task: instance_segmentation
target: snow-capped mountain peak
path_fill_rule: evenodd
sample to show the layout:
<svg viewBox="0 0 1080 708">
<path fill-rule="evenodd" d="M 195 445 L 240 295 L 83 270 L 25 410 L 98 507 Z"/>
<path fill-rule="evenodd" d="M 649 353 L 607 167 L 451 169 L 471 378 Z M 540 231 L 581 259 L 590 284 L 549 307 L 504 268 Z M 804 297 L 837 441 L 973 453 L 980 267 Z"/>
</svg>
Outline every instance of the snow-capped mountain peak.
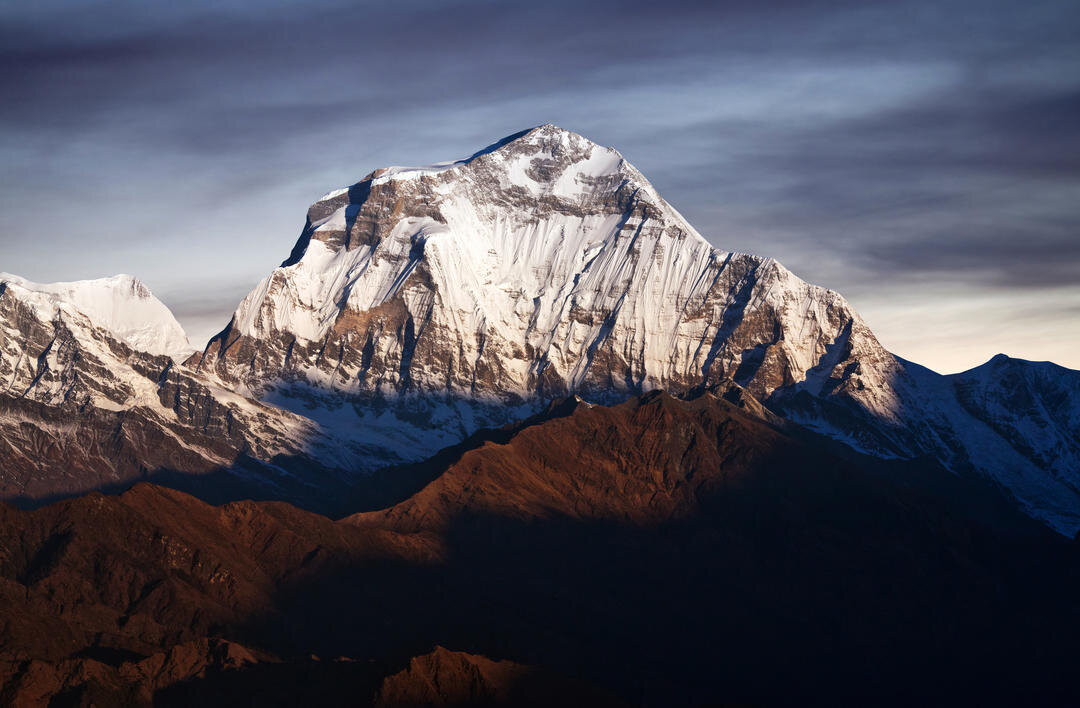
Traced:
<svg viewBox="0 0 1080 708">
<path fill-rule="evenodd" d="M 289 258 L 242 301 L 229 327 L 208 346 L 201 365 L 230 385 L 240 384 L 285 406 L 279 391 L 296 383 L 359 398 L 441 397 L 474 412 L 454 414 L 449 437 L 416 444 L 418 453 L 492 420 L 474 417 L 475 403 L 491 404 L 502 419 L 516 414 L 518 405 L 575 392 L 606 400 L 657 387 L 682 392 L 729 379 L 761 396 L 814 375 L 816 391 L 843 360 L 841 349 L 864 353 L 881 347 L 839 294 L 803 282 L 773 260 L 713 248 L 619 152 L 549 124 L 509 136 L 465 159 L 419 168 L 386 167 L 347 188 L 331 192 L 310 207 L 303 231 Z M 876 361 L 887 364 L 888 356 L 868 356 L 866 368 L 847 377 L 865 379 L 864 389 L 878 394 Z"/>
<path fill-rule="evenodd" d="M 372 337 L 370 359 L 388 358 L 416 360 L 427 342 L 453 344 L 429 372 L 390 367 L 370 376 L 344 361 L 330 387 L 361 391 L 441 390 L 472 396 L 477 393 L 528 398 L 545 386 L 554 392 L 595 386 L 627 390 L 668 385 L 674 375 L 686 376 L 686 366 L 701 368 L 710 350 L 700 344 L 710 318 L 685 318 L 686 313 L 721 295 L 752 271 L 784 273 L 771 261 L 720 251 L 709 245 L 618 152 L 550 124 L 509 136 L 465 159 L 422 168 L 385 167 L 346 189 L 332 192 L 312 205 L 304 231 L 289 259 L 240 303 L 228 337 L 295 340 L 293 352 L 344 333 L 357 338 L 349 322 L 378 320 L 380 331 L 393 330 L 394 337 Z M 631 370 L 601 374 L 592 365 L 601 344 L 610 343 Z M 685 363 L 673 362 L 670 348 L 682 329 L 695 329 Z M 345 349 L 366 347 L 361 343 L 341 344 Z M 441 329 L 447 339 L 430 335 Z"/>
<path fill-rule="evenodd" d="M 320 494 L 309 474 L 338 485 L 359 471 L 426 457 L 484 427 L 498 426 L 537 413 L 549 400 L 577 394 L 597 404 L 660 388 L 682 396 L 710 392 L 736 400 L 774 423 L 784 417 L 868 453 L 888 457 L 932 456 L 953 472 L 985 475 L 1010 493 L 1026 512 L 1068 535 L 1080 527 L 1080 372 L 999 357 L 973 371 L 948 378 L 888 353 L 848 302 L 836 292 L 804 282 L 772 259 L 712 247 L 619 152 L 549 124 L 508 136 L 466 158 L 423 167 L 385 167 L 314 202 L 290 256 L 242 300 L 229 324 L 200 355 L 169 363 L 155 353 L 182 359 L 189 350 L 183 332 L 164 306 L 131 276 L 46 285 L 0 275 L 0 402 L 16 412 L 0 421 L 0 436 L 12 450 L 46 444 L 28 436 L 20 418 L 63 407 L 49 435 L 64 441 L 71 411 L 97 411 L 95 457 L 110 461 L 118 423 L 142 422 L 128 437 L 134 455 L 115 474 L 138 474 L 151 458 L 169 470 L 181 454 L 185 469 L 204 471 L 244 459 L 270 487 Z M 26 456 L 21 486 L 46 466 L 55 479 L 66 479 L 68 462 Z"/>
<path fill-rule="evenodd" d="M 500 424 L 533 411 L 544 400 L 577 392 L 596 401 L 659 388 L 678 393 L 737 387 L 775 412 L 869 453 L 890 456 L 934 455 L 951 469 L 987 473 L 1011 491 L 1030 513 L 1067 532 L 1080 524 L 1080 495 L 1070 488 L 1072 473 L 1057 463 L 1053 480 L 1038 470 L 1049 454 L 1072 461 L 1078 446 L 1055 421 L 1035 457 L 1013 435 L 977 410 L 979 387 L 936 374 L 888 353 L 843 296 L 805 282 L 772 259 L 713 248 L 619 152 L 552 125 L 544 125 L 506 137 L 467 158 L 420 167 L 387 167 L 314 202 L 291 256 L 242 301 L 227 329 L 207 347 L 200 366 L 223 382 L 310 417 L 377 460 L 424 456 L 484 425 Z M 1020 411 L 1017 425 L 1029 425 L 1028 412 Z M 1031 384 L 1035 396 L 1052 390 Z"/>
<path fill-rule="evenodd" d="M 0 283 L 23 291 L 23 299 L 36 308 L 43 319 L 52 319 L 50 312 L 77 313 L 87 318 L 92 325 L 104 329 L 136 351 L 169 356 L 178 361 L 190 356 L 193 350 L 183 329 L 167 307 L 151 293 L 143 283 L 131 275 L 121 274 L 99 279 L 45 284 L 32 282 L 15 275 L 0 272 Z"/>
</svg>

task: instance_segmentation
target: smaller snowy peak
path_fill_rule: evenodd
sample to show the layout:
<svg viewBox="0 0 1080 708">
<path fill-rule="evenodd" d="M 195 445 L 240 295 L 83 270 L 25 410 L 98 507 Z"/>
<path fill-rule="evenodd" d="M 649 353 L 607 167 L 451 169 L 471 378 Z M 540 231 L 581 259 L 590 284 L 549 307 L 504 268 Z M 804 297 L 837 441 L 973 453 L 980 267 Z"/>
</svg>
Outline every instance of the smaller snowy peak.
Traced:
<svg viewBox="0 0 1080 708">
<path fill-rule="evenodd" d="M 36 283 L 8 273 L 0 273 L 0 284 L 11 289 L 36 310 L 42 319 L 52 319 L 58 312 L 73 311 L 82 315 L 94 326 L 106 330 L 135 350 L 156 355 L 165 355 L 179 361 L 190 355 L 193 351 L 186 334 L 169 309 L 137 278 L 124 274 L 92 280 L 50 283 Z"/>
<path fill-rule="evenodd" d="M 1005 354 L 999 353 L 983 364 L 959 373 L 947 375 L 947 378 L 961 385 L 978 382 L 982 385 L 999 389 L 1005 389 L 1010 378 L 1020 380 L 1054 382 L 1068 382 L 1080 392 L 1080 371 L 1070 369 L 1048 361 L 1034 361 L 1011 357 Z"/>
<path fill-rule="evenodd" d="M 953 383 L 965 403 L 983 409 L 993 409 L 985 414 L 998 423 L 1008 415 L 1043 418 L 1061 423 L 1068 443 L 1074 450 L 1078 465 L 1074 471 L 1080 473 L 1080 372 L 1046 361 L 1029 361 L 998 354 L 986 363 L 964 372 L 947 376 Z M 1061 456 L 1061 449 L 1053 454 Z"/>
<path fill-rule="evenodd" d="M 1003 353 L 999 353 L 983 364 L 960 374 L 960 376 L 975 372 L 986 371 L 1003 368 L 1048 368 L 1068 370 L 1061 366 L 1048 361 L 1033 361 L 1009 356 Z"/>
</svg>

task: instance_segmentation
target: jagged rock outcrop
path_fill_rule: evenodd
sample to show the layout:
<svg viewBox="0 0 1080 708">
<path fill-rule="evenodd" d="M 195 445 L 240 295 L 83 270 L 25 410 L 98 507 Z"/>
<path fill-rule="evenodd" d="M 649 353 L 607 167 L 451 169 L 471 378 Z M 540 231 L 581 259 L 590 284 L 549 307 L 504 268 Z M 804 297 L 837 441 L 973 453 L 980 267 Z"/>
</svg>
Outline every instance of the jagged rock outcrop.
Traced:
<svg viewBox="0 0 1080 708">
<path fill-rule="evenodd" d="M 536 707 L 556 705 L 610 707 L 628 705 L 581 682 L 570 680 L 551 671 L 510 661 L 495 661 L 487 657 L 449 650 L 437 645 L 432 652 L 412 658 L 405 669 L 383 679 L 373 701 L 375 708 L 462 708 L 469 706 L 507 706 Z"/>
</svg>

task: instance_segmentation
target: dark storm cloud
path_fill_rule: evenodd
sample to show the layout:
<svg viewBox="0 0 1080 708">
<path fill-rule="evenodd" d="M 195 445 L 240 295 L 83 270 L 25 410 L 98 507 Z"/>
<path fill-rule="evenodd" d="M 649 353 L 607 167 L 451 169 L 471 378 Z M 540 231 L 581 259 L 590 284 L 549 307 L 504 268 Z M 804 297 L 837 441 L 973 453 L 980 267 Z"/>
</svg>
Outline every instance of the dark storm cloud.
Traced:
<svg viewBox="0 0 1080 708">
<path fill-rule="evenodd" d="M 872 257 L 874 272 L 901 270 L 965 273 L 990 278 L 990 283 L 1014 286 L 1073 284 L 1080 282 L 1080 94 L 1080 81 L 1074 86 L 1033 95 L 1031 91 L 984 91 L 965 96 L 962 86 L 922 103 L 854 121 L 844 121 L 791 141 L 786 154 L 777 157 L 777 168 L 805 177 L 787 188 L 786 200 L 799 200 L 801 215 L 808 215 L 821 227 L 847 226 L 834 232 L 850 234 L 852 225 L 881 229 L 876 238 L 865 232 L 838 238 L 837 245 Z"/>
<path fill-rule="evenodd" d="M 0 129 L 25 150 L 53 151 L 57 141 L 112 141 L 126 147 L 242 161 L 254 170 L 267 171 L 293 165 L 293 154 L 310 149 L 307 136 L 372 123 L 405 125 L 415 114 L 444 114 L 485 104 L 550 97 L 546 113 L 498 130 L 510 132 L 551 118 L 566 106 L 587 105 L 597 92 L 615 88 L 630 92 L 681 77 L 717 63 L 735 66 L 785 34 L 784 27 L 813 26 L 842 3 L 789 3 L 763 8 L 755 3 L 691 3 L 615 2 L 538 4 L 475 2 L 471 3 L 310 3 L 213 9 L 195 4 L 159 17 L 160 10 L 140 4 L 104 3 L 62 4 L 0 20 Z M 467 139 L 486 141 L 501 137 L 476 124 Z M 794 50 L 791 39 L 813 35 L 789 30 L 783 44 Z M 461 132 L 461 126 L 447 125 L 446 133 Z"/>
<path fill-rule="evenodd" d="M 990 276 L 992 283 L 1008 287 L 1070 286 L 1080 283 L 1080 238 L 1075 223 L 1066 225 L 1025 224 L 995 229 L 991 228 L 968 232 L 947 231 L 902 243 L 891 243 L 871 246 L 870 253 L 883 266 L 878 272 L 893 270 L 908 270 L 921 273 L 948 275 L 960 271 Z"/>
<path fill-rule="evenodd" d="M 1080 84 L 1080 72 L 1050 87 L 987 87 L 962 72 L 956 82 L 919 99 L 857 117 L 800 125 L 751 121 L 722 121 L 686 131 L 710 153 L 728 156 L 719 173 L 706 189 L 691 176 L 717 168 L 702 163 L 678 188 L 690 202 L 718 201 L 721 210 L 751 209 L 754 223 L 788 236 L 796 245 L 843 255 L 845 269 L 853 261 L 865 267 L 871 279 L 886 275 L 951 274 L 955 277 L 976 279 L 989 287 L 1020 287 L 1080 284 Z"/>
<path fill-rule="evenodd" d="M 586 91 L 597 86 L 664 80 L 671 66 L 654 71 L 654 62 L 755 53 L 774 31 L 756 23 L 780 21 L 787 25 L 815 22 L 812 3 L 778 4 L 764 9 L 756 3 L 661 3 L 637 2 L 469 3 L 372 3 L 283 5 L 268 11 L 194 9 L 167 24 L 127 20 L 148 10 L 120 3 L 92 3 L 51 16 L 8 21 L 0 30 L 0 61 L 8 69 L 0 80 L 0 92 L 15 99 L 0 104 L 0 122 L 28 130 L 80 130 L 97 120 L 114 120 L 121 111 L 178 110 L 176 115 L 159 115 L 158 138 L 176 138 L 180 146 L 204 151 L 208 141 L 223 140 L 222 120 L 230 128 L 242 124 L 250 136 L 236 143 L 241 149 L 261 138 L 280 136 L 311 123 L 351 122 L 420 105 L 434 108 L 570 88 Z M 114 27 L 131 24 L 131 32 L 117 33 Z"/>
</svg>

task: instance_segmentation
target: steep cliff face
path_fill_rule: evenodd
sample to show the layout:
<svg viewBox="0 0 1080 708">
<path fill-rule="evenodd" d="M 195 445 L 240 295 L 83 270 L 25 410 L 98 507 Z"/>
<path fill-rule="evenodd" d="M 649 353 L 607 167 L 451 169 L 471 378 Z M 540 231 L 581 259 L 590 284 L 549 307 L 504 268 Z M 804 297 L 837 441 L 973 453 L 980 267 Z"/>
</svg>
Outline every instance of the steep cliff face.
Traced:
<svg viewBox="0 0 1080 708">
<path fill-rule="evenodd" d="M 501 423 L 532 408 L 523 405 L 575 391 L 595 399 L 611 400 L 658 387 L 678 393 L 731 380 L 763 399 L 778 388 L 802 382 L 820 392 L 829 378 L 841 378 L 871 408 L 889 410 L 888 372 L 895 362 L 839 294 L 803 282 L 773 260 L 717 250 L 702 238 L 619 153 L 549 124 L 503 140 L 465 160 L 419 168 L 387 168 L 314 203 L 293 254 L 242 301 L 228 327 L 209 346 L 200 365 L 226 382 L 298 411 L 313 410 L 311 389 L 391 402 L 389 410 L 416 409 L 384 427 L 410 431 L 417 452 L 431 452 L 483 424 Z M 380 428 L 380 421 L 360 415 L 355 429 Z M 429 415 L 435 424 L 425 432 L 422 419 Z M 436 409 L 430 401 L 441 400 L 450 410 Z"/>
<path fill-rule="evenodd" d="M 875 349 L 872 335 L 840 295 L 802 282 L 772 260 L 719 251 L 708 244 L 619 153 L 549 124 L 507 139 L 465 160 L 423 168 L 388 168 L 314 203 L 294 253 L 241 303 L 229 327 L 210 345 L 204 363 L 225 378 L 259 387 L 290 376 L 349 393 L 397 395 L 415 391 L 511 401 L 578 390 L 618 394 L 659 387 L 684 391 L 711 379 L 732 378 L 761 394 L 806 377 L 838 341 Z"/>
</svg>

